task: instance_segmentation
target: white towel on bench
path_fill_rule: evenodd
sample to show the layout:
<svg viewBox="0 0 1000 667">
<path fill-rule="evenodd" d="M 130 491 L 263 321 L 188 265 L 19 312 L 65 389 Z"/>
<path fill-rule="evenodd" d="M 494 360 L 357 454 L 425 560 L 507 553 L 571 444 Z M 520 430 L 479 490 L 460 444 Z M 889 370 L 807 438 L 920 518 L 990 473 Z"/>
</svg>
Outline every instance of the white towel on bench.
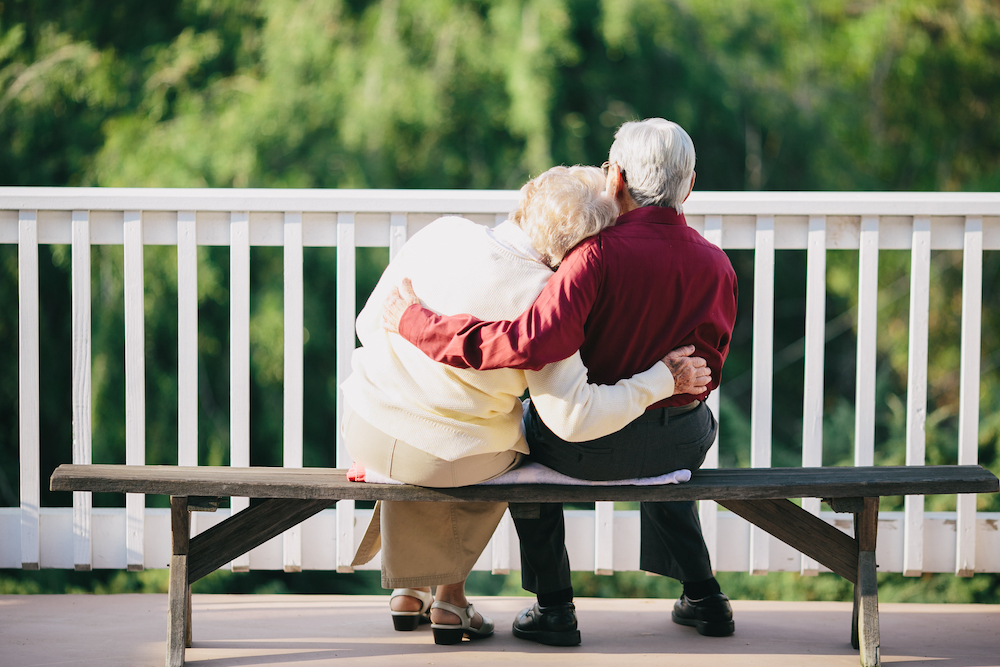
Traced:
<svg viewBox="0 0 1000 667">
<path fill-rule="evenodd" d="M 536 462 L 529 462 L 494 478 L 478 484 L 483 485 L 540 484 L 603 486 L 645 486 L 683 483 L 691 479 L 691 470 L 683 469 L 657 476 L 619 480 L 595 481 L 572 478 Z M 364 483 L 398 484 L 402 483 L 371 470 L 365 469 Z"/>
</svg>

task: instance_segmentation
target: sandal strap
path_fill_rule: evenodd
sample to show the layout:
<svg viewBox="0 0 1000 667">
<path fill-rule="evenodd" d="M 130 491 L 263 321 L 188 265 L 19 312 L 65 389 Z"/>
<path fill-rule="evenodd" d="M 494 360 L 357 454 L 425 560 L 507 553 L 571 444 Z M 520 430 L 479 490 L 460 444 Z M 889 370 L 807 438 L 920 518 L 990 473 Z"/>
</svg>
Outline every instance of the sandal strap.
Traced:
<svg viewBox="0 0 1000 667">
<path fill-rule="evenodd" d="M 420 615 L 426 612 L 431 608 L 433 601 L 433 593 L 412 588 L 395 588 L 390 596 L 390 604 L 392 599 L 403 596 L 417 598 L 421 603 Z"/>
<path fill-rule="evenodd" d="M 452 613 L 459 617 L 462 621 L 463 626 L 471 622 L 476 613 L 472 602 L 465 608 L 447 602 L 435 600 L 431 606 L 431 609 L 441 609 Z"/>
<path fill-rule="evenodd" d="M 494 630 L 494 625 L 492 620 L 488 617 L 482 615 L 482 623 L 479 628 L 475 628 L 471 624 L 477 613 L 471 601 L 468 606 L 464 608 L 450 603 L 436 600 L 431 607 L 450 612 L 458 616 L 461 622 L 458 624 L 438 624 L 432 623 L 432 628 L 445 629 L 453 629 L 460 628 L 466 632 L 471 637 L 485 637 L 491 635 Z"/>
</svg>

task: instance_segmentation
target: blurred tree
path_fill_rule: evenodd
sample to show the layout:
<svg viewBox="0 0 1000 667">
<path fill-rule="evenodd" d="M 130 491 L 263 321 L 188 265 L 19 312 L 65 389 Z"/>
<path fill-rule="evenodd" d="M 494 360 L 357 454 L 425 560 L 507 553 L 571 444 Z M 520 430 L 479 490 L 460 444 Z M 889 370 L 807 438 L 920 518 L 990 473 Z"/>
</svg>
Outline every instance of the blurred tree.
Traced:
<svg viewBox="0 0 1000 667">
<path fill-rule="evenodd" d="M 46 0 L 0 1 L 0 184 L 195 187 L 513 188 L 555 163 L 603 163 L 617 127 L 625 120 L 653 116 L 672 118 L 689 130 L 699 151 L 698 188 L 705 190 L 994 190 L 1000 188 L 1000 128 L 991 111 L 1000 106 L 1000 5 L 979 0 L 899 0 L 887 4 L 845 0 L 255 0 L 176 0 L 161 3 Z M 252 463 L 273 464 L 280 460 L 282 345 L 282 258 L 275 248 L 254 248 L 251 260 Z M 93 248 L 94 426 L 95 461 L 124 461 L 123 301 L 121 248 Z M 147 437 L 149 462 L 174 462 L 176 455 L 176 254 L 171 248 L 146 248 Z M 306 465 L 333 465 L 336 253 L 311 247 L 305 251 Z M 199 251 L 200 459 L 213 465 L 228 462 L 228 248 L 202 247 Z M 852 461 L 858 252 L 837 251 L 828 254 L 825 464 Z M 904 450 L 910 253 L 892 251 L 880 256 L 877 462 L 900 463 Z M 69 251 L 63 246 L 40 250 L 44 473 L 69 456 Z M 958 296 L 961 289 L 961 254 L 942 250 L 932 260 L 928 462 L 956 461 Z M 804 252 L 780 250 L 776 260 L 775 381 L 774 422 L 774 465 L 795 465 L 800 459 Z M 723 464 L 748 464 L 753 258 L 750 251 L 733 251 L 743 299 L 722 395 Z M 980 461 L 1000 472 L 1000 309 L 1000 252 L 985 253 Z M 16 325 L 0 319 L 0 399 L 0 499 L 17 503 Z M 358 249 L 359 308 L 388 260 L 385 249 Z M 10 312 L 17 300 L 17 249 L 0 246 L 0 301 Z M 983 496 L 981 508 L 999 509 L 1000 499 Z M 45 491 L 44 504 L 70 503 Z"/>
</svg>

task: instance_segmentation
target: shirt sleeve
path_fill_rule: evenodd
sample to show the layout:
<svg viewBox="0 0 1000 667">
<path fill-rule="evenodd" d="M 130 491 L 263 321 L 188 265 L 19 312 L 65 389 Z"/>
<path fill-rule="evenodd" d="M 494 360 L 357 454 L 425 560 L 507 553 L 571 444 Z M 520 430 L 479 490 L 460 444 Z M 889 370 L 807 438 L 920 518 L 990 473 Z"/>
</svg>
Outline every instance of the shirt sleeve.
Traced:
<svg viewBox="0 0 1000 667">
<path fill-rule="evenodd" d="M 485 322 L 468 315 L 442 316 L 418 305 L 411 306 L 403 314 L 398 325 L 399 333 L 432 359 L 454 367 L 487 370 L 501 368 L 515 368 L 525 370 L 540 370 L 548 364 L 565 359 L 578 350 L 584 341 L 584 326 L 600 289 L 602 274 L 596 243 L 585 243 L 566 258 L 530 308 L 514 321 Z"/>
<path fill-rule="evenodd" d="M 614 385 L 588 384 L 586 368 L 578 351 L 569 358 L 549 365 L 539 371 L 530 371 L 525 373 L 532 401 L 546 426 L 561 439 L 572 442 L 593 440 L 618 431 L 641 415 L 648 406 L 671 396 L 674 390 L 673 376 L 665 364 L 659 361 L 651 368 L 628 379 L 621 380 Z"/>
</svg>

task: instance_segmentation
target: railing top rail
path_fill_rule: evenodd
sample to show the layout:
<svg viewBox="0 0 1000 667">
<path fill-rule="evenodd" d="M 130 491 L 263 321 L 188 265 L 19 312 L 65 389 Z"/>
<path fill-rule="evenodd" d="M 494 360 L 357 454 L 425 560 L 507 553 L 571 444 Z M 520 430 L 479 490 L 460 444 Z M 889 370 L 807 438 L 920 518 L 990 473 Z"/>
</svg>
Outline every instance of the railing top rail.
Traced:
<svg viewBox="0 0 1000 667">
<path fill-rule="evenodd" d="M 379 212 L 394 211 L 418 213 L 500 213 L 510 211 L 516 204 L 519 192 L 512 190 L 278 189 L 7 187 L 0 187 L 0 210 L 69 210 L 224 211 Z M 695 191 L 685 205 L 685 212 L 694 215 L 707 215 L 954 216 L 1000 216 L 1000 192 L 741 192 Z"/>
<path fill-rule="evenodd" d="M 0 209 L 57 210 L 232 211 L 367 212 L 456 213 L 489 213 L 508 212 L 516 205 L 518 192 L 498 190 L 433 190 L 319 189 L 103 188 L 61 188 L 49 187 L 27 188 L 0 187 Z"/>
</svg>

